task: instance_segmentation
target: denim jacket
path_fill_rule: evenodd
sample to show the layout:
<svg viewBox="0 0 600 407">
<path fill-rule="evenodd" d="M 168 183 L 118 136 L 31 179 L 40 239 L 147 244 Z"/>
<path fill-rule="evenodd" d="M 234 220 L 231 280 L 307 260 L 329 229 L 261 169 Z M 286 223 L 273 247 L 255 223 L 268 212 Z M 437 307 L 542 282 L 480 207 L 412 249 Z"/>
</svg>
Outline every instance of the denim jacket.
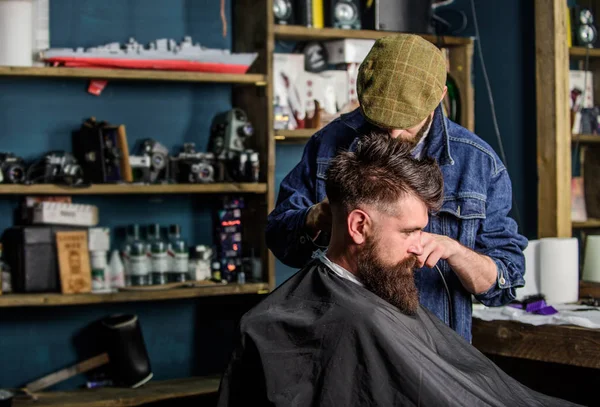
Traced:
<svg viewBox="0 0 600 407">
<path fill-rule="evenodd" d="M 527 239 L 518 233 L 516 222 L 508 216 L 512 200 L 511 181 L 504 165 L 489 145 L 471 132 L 446 118 L 439 106 L 436 110 L 424 147 L 423 155 L 433 157 L 440 166 L 444 181 L 444 201 L 440 211 L 431 214 L 425 231 L 451 237 L 465 246 L 490 257 L 497 265 L 497 281 L 485 292 L 474 296 L 477 300 L 488 306 L 502 306 L 515 298 L 515 288 L 524 285 L 524 250 L 527 245 Z M 307 143 L 301 161 L 282 181 L 275 209 L 269 214 L 266 235 L 268 246 L 278 259 L 288 266 L 300 268 L 322 249 L 309 238 L 304 227 L 307 213 L 311 207 L 325 198 L 325 176 L 330 159 L 340 150 L 354 150 L 358 136 L 373 129 L 358 109 L 337 119 L 316 133 Z M 437 262 L 450 289 L 454 329 L 471 343 L 472 299 L 446 261 Z M 442 279 L 436 270 L 425 267 L 416 272 L 416 281 L 421 303 L 448 325 L 450 321 L 447 296 Z"/>
</svg>

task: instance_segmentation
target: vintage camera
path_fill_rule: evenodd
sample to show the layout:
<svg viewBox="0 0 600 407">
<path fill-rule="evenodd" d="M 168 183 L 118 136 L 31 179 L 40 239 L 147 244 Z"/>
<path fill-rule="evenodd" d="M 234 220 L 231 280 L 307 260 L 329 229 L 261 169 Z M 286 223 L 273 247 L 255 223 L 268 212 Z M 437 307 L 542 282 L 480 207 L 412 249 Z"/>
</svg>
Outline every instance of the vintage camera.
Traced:
<svg viewBox="0 0 600 407">
<path fill-rule="evenodd" d="M 213 153 L 203 153 L 195 151 L 195 143 L 185 143 L 181 152 L 175 157 L 171 157 L 171 177 L 174 183 L 209 183 L 222 180 L 222 173 Z"/>
<path fill-rule="evenodd" d="M 151 183 L 151 157 L 145 155 L 137 156 L 133 156 L 129 155 L 129 161 L 132 173 L 132 182 L 137 183 L 142 183 L 146 184 Z"/>
<path fill-rule="evenodd" d="M 152 139 L 144 139 L 139 141 L 136 150 L 133 161 L 130 156 L 130 165 L 135 166 L 138 171 L 138 180 L 142 170 L 148 168 L 148 175 L 143 177 L 144 181 L 138 181 L 136 182 L 159 183 L 166 183 L 169 179 L 169 151 L 164 145 Z M 134 174 L 134 180 L 137 178 Z"/>
<path fill-rule="evenodd" d="M 33 183 L 49 183 L 73 185 L 79 185 L 84 183 L 84 172 L 74 156 L 70 153 L 63 151 L 51 151 L 44 155 L 42 159 L 32 165 L 28 171 L 29 181 Z"/>
<path fill-rule="evenodd" d="M 247 139 L 254 134 L 254 128 L 248 120 L 245 112 L 240 109 L 235 108 L 229 111 L 218 114 L 214 119 L 211 128 L 211 136 L 209 144 L 209 151 L 213 152 L 219 162 L 223 165 L 224 171 L 224 180 L 236 182 L 258 182 L 259 176 L 259 160 L 258 153 L 253 150 L 247 149 L 245 145 Z"/>
<path fill-rule="evenodd" d="M 128 168 L 126 166 L 127 157 L 126 138 L 124 126 L 112 126 L 105 122 L 98 122 L 93 117 L 86 120 L 81 126 L 81 128 L 73 133 L 72 138 L 73 153 L 75 157 L 80 164 L 85 174 L 86 181 L 93 183 L 112 183 L 126 181 Z"/>
<path fill-rule="evenodd" d="M 209 151 L 212 151 L 219 160 L 231 159 L 235 154 L 245 151 L 245 141 L 254 134 L 254 128 L 248 120 L 245 112 L 237 108 L 235 108 L 229 111 L 221 113 L 215 116 L 211 129 L 211 138 L 209 144 Z"/>
<path fill-rule="evenodd" d="M 20 157 L 18 157 L 11 153 L 0 153 L 0 183 L 11 184 L 21 184 L 25 182 L 26 176 L 25 164 L 24 160 Z"/>
</svg>

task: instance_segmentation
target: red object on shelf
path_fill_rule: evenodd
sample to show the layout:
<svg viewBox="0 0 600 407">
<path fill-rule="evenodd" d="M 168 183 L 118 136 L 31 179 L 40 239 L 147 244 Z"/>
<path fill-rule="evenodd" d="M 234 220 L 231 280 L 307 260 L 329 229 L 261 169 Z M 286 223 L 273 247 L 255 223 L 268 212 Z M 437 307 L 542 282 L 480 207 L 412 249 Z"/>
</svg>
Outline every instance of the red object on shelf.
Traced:
<svg viewBox="0 0 600 407">
<path fill-rule="evenodd" d="M 103 80 L 91 80 L 89 85 L 88 88 L 88 92 L 96 96 L 99 96 L 104 89 L 108 82 L 109 81 Z"/>
<path fill-rule="evenodd" d="M 188 61 L 184 60 L 146 60 L 124 59 L 96 58 L 53 57 L 45 60 L 55 66 L 89 68 L 107 68 L 130 69 L 164 70 L 175 71 L 181 71 L 219 73 L 245 74 L 250 66 L 243 65 Z"/>
</svg>

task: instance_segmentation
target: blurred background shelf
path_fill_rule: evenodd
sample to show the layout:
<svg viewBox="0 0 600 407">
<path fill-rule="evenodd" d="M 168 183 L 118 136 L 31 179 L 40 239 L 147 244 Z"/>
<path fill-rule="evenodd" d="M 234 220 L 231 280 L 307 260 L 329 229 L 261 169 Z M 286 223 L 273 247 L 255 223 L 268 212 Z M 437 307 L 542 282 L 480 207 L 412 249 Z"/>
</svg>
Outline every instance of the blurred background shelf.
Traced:
<svg viewBox="0 0 600 407">
<path fill-rule="evenodd" d="M 275 25 L 274 28 L 275 39 L 297 41 L 320 40 L 345 39 L 376 39 L 395 34 L 392 32 L 384 31 L 362 30 L 355 30 L 331 28 L 318 28 L 290 25 Z M 433 35 L 421 35 L 422 37 L 435 44 L 442 44 L 445 46 L 451 46 L 466 45 L 472 43 L 472 39 L 467 37 L 455 37 L 445 36 L 437 37 Z"/>
<path fill-rule="evenodd" d="M 571 47 L 570 46 L 569 51 L 570 56 L 577 57 L 585 57 L 588 51 L 588 49 L 584 47 Z M 589 48 L 589 56 L 592 57 L 600 57 L 600 49 L 595 48 L 591 48 L 590 50 Z"/>
<path fill-rule="evenodd" d="M 43 407 L 124 407 L 144 405 L 157 402 L 170 400 L 177 406 L 177 399 L 214 394 L 218 392 L 220 381 L 220 376 L 207 376 L 205 377 L 195 377 L 157 381 L 152 381 L 139 388 L 133 389 L 127 388 L 109 387 L 93 389 L 82 389 L 70 391 L 52 391 L 36 393 L 38 400 L 17 400 L 13 401 L 13 407 L 26 407 L 30 406 Z"/>
<path fill-rule="evenodd" d="M 600 219 L 588 219 L 588 220 L 581 222 L 572 222 L 572 227 L 576 229 L 591 228 L 600 228 Z"/>
<path fill-rule="evenodd" d="M 102 79 L 125 80 L 159 81 L 192 82 L 226 83 L 243 84 L 251 84 L 259 86 L 266 86 L 266 76 L 261 74 L 240 74 L 170 71 L 148 70 L 120 69 L 86 68 L 44 67 L 12 67 L 2 66 L 0 69 L 0 76 L 25 77 L 66 78 Z"/>
<path fill-rule="evenodd" d="M 0 295 L 0 307 L 60 306 L 94 304 L 165 300 L 193 298 L 226 295 L 255 294 L 263 294 L 269 291 L 269 283 L 247 283 L 245 284 L 218 284 L 195 287 L 190 287 L 141 291 L 122 291 L 114 293 L 99 294 L 95 293 L 83 294 L 66 294 L 54 293 L 24 294 L 10 293 Z"/>
<path fill-rule="evenodd" d="M 298 129 L 296 130 L 275 130 L 275 140 L 278 142 L 305 142 L 309 140 L 319 129 Z"/>
<path fill-rule="evenodd" d="M 0 185 L 0 195 L 50 194 L 55 195 L 94 195 L 113 194 L 117 195 L 126 194 L 188 194 L 211 193 L 265 193 L 267 190 L 267 184 L 261 183 L 209 183 L 205 184 L 167 184 L 145 185 L 117 184 L 95 184 L 88 187 L 71 187 L 64 185 L 45 184 L 25 185 L 12 185 L 4 184 Z"/>
<path fill-rule="evenodd" d="M 572 138 L 575 143 L 578 139 L 580 143 L 586 144 L 599 143 L 600 143 L 600 135 L 596 134 L 573 134 Z"/>
</svg>

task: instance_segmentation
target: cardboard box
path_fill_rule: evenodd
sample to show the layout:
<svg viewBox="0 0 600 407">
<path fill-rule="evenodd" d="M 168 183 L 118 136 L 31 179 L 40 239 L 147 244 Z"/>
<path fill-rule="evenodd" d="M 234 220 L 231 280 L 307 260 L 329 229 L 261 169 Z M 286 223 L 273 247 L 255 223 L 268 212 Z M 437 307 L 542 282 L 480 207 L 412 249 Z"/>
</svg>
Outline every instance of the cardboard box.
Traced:
<svg viewBox="0 0 600 407">
<path fill-rule="evenodd" d="M 76 226 L 96 226 L 98 223 L 98 211 L 97 207 L 90 205 L 55 202 L 42 202 L 35 204 L 33 214 L 33 224 L 52 224 Z"/>
<path fill-rule="evenodd" d="M 323 42 L 328 54 L 328 63 L 333 64 L 362 63 L 374 44 L 376 40 L 362 39 L 345 39 L 341 40 Z"/>
</svg>

